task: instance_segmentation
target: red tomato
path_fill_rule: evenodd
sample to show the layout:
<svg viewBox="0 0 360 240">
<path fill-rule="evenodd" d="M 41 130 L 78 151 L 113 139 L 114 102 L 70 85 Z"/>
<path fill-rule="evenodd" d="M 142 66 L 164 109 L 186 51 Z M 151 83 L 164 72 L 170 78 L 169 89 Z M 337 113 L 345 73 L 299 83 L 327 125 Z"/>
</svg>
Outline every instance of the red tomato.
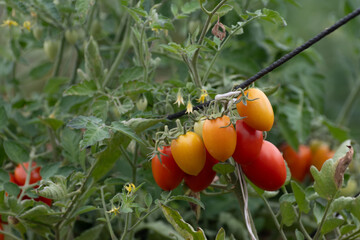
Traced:
<svg viewBox="0 0 360 240">
<path fill-rule="evenodd" d="M 15 169 L 14 173 L 16 182 L 19 186 L 23 186 L 25 183 L 27 174 L 22 165 L 20 163 Z M 34 161 L 32 164 L 32 169 L 29 184 L 32 184 L 37 182 L 41 180 L 42 179 L 40 175 L 40 167 L 36 167 L 36 163 Z M 27 162 L 23 164 L 26 170 L 28 169 L 29 163 Z"/>
<path fill-rule="evenodd" d="M 0 234 L 0 240 L 4 240 L 4 236 L 5 237 L 3 234 Z M 0 230 L 3 231 L 4 231 L 3 227 L 0 221 Z"/>
<path fill-rule="evenodd" d="M 246 165 L 251 163 L 257 156 L 260 152 L 263 141 L 263 136 L 262 131 L 257 130 L 249 126 L 242 120 L 238 120 L 236 123 L 237 142 L 235 151 L 233 155 L 234 160 L 238 163 L 242 165 Z"/>
<path fill-rule="evenodd" d="M 175 189 L 181 182 L 184 176 L 184 174 L 182 170 L 178 167 L 172 155 L 170 146 L 165 146 L 161 151 L 160 149 L 161 152 L 167 155 L 168 156 L 162 155 L 161 156 L 161 163 L 157 155 L 152 159 L 152 171 L 155 181 L 159 187 L 166 191 L 169 191 Z"/>
<path fill-rule="evenodd" d="M 38 201 L 40 201 L 46 204 L 50 207 L 51 207 L 52 203 L 52 199 L 45 198 L 45 197 L 40 196 L 37 198 L 33 200 Z"/>
<path fill-rule="evenodd" d="M 286 166 L 284 160 L 280 151 L 271 143 L 265 140 L 264 140 L 259 154 L 257 158 L 252 162 L 248 165 L 242 166 L 243 171 L 249 180 L 253 182 L 257 186 L 262 189 L 269 191 L 273 191 L 277 190 L 285 183 L 286 177 Z"/>
<path fill-rule="evenodd" d="M 203 168 L 205 164 L 206 158 L 206 152 L 203 141 L 202 141 L 200 136 L 193 132 L 188 132 L 185 134 L 180 136 L 176 139 L 171 141 L 171 151 L 173 155 L 174 159 L 177 164 L 181 169 L 181 170 L 190 175 L 194 175 L 194 176 L 198 175 Z"/>
<path fill-rule="evenodd" d="M 184 180 L 186 184 L 191 190 L 195 192 L 199 192 L 205 189 L 210 185 L 214 178 L 216 174 L 216 172 L 212 169 L 214 165 L 218 163 L 219 161 L 214 158 L 206 151 L 206 160 L 205 165 L 201 172 L 196 176 L 185 174 Z"/>
<path fill-rule="evenodd" d="M 10 178 L 10 182 L 17 184 L 18 184 L 15 179 L 15 178 L 14 174 L 10 173 L 9 174 Z"/>
<path fill-rule="evenodd" d="M 210 119 L 205 120 L 203 127 L 202 134 L 205 146 L 207 150 L 210 154 L 212 156 L 216 159 L 223 162 L 227 160 L 228 158 L 232 156 L 235 150 L 237 139 L 236 131 L 233 125 L 232 125 L 228 116 L 224 115 L 224 116 L 214 119 L 210 120 Z"/>
<path fill-rule="evenodd" d="M 243 119 L 248 125 L 257 130 L 264 131 L 270 131 L 273 125 L 274 121 L 274 114 L 273 109 L 269 100 L 265 94 L 259 89 L 255 88 L 250 88 L 244 92 L 249 99 L 254 101 L 247 101 L 245 106 L 242 102 L 237 103 L 236 107 L 238 112 L 241 117 L 247 117 Z M 238 98 L 242 97 L 240 95 Z"/>
<path fill-rule="evenodd" d="M 311 151 L 309 147 L 304 145 L 300 145 L 299 148 L 298 152 L 297 152 L 292 148 L 288 145 L 286 145 L 282 147 L 283 155 L 284 158 L 287 162 L 289 168 L 291 172 L 292 178 L 298 181 L 302 182 L 309 171 L 311 160 Z"/>
</svg>

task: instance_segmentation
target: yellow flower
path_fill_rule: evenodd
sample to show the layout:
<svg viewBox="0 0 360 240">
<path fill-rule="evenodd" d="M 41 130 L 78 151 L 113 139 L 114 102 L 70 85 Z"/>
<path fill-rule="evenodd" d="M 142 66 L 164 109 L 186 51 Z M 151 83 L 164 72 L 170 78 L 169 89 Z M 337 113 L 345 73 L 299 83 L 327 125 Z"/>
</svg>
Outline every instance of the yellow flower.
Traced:
<svg viewBox="0 0 360 240">
<path fill-rule="evenodd" d="M 157 28 L 152 28 L 151 30 L 156 33 L 158 34 L 159 33 L 159 29 Z"/>
<path fill-rule="evenodd" d="M 14 26 L 18 26 L 18 23 L 16 21 L 8 19 L 9 20 L 4 20 L 2 26 L 1 24 L 2 27 L 7 26 L 9 27 Z"/>
<path fill-rule="evenodd" d="M 203 89 L 201 89 L 201 93 L 200 98 L 196 101 L 203 103 L 205 102 L 206 98 L 208 95 L 207 90 Z"/>
<path fill-rule="evenodd" d="M 120 214 L 120 210 L 119 212 L 120 208 L 121 207 L 117 207 L 113 206 L 111 210 L 107 211 L 109 213 L 114 213 L 116 217 L 117 214 Z"/>
<path fill-rule="evenodd" d="M 125 189 L 126 189 L 128 194 L 130 194 L 133 190 L 134 192 L 136 188 L 134 184 L 132 183 L 128 183 L 125 185 Z"/>
<path fill-rule="evenodd" d="M 186 113 L 188 113 L 188 114 L 193 112 L 193 106 L 190 100 L 190 98 L 187 103 Z"/>
<path fill-rule="evenodd" d="M 180 107 L 180 105 L 184 105 L 184 101 L 180 88 L 177 94 L 177 98 L 175 102 L 174 103 L 174 104 L 178 104 L 178 107 Z"/>
<path fill-rule="evenodd" d="M 30 31 L 31 25 L 30 21 L 26 21 L 23 23 L 23 27 L 29 31 Z"/>
</svg>

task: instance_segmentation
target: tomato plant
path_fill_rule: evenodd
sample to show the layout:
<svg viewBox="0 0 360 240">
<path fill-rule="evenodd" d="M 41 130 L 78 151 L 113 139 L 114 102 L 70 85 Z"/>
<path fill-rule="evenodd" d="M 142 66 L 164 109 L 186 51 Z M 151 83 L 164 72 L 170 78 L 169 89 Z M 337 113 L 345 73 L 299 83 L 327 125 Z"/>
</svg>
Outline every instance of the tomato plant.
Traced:
<svg viewBox="0 0 360 240">
<path fill-rule="evenodd" d="M 257 156 L 260 152 L 263 141 L 263 135 L 262 131 L 257 130 L 247 125 L 243 119 L 241 120 L 237 120 L 236 124 L 237 142 L 235 151 L 232 156 L 237 163 L 244 165 L 250 164 Z"/>
<path fill-rule="evenodd" d="M 15 180 L 18 185 L 23 186 L 25 183 L 27 175 L 27 172 L 26 172 L 29 166 L 29 164 L 27 161 L 26 163 L 20 164 L 18 164 L 16 168 L 15 167 L 14 176 Z M 29 184 L 32 184 L 37 182 L 41 180 L 40 170 L 41 168 L 37 166 L 35 162 L 33 162 L 32 165 L 32 169 L 30 177 Z M 24 168 L 25 166 L 25 170 Z"/>
<path fill-rule="evenodd" d="M 228 116 L 224 115 L 215 119 L 208 119 L 204 121 L 203 127 L 202 134 L 205 146 L 207 150 L 210 154 L 212 156 L 216 159 L 223 162 L 224 161 L 231 157 L 235 150 L 236 144 L 236 131 L 233 125 L 232 125 Z"/>
<path fill-rule="evenodd" d="M 214 165 L 218 163 L 219 161 L 214 158 L 210 155 L 208 151 L 206 151 L 206 160 L 205 165 L 201 172 L 196 176 L 194 176 L 186 174 L 184 178 L 184 180 L 186 184 L 191 190 L 195 192 L 199 192 L 205 189 L 211 184 L 213 180 L 216 175 L 216 172 L 212 169 Z"/>
<path fill-rule="evenodd" d="M 255 160 L 248 165 L 242 166 L 243 171 L 249 180 L 253 182 L 257 186 L 262 189 L 270 191 L 274 191 L 280 188 L 285 182 L 287 173 L 286 174 L 286 170 L 285 161 L 281 153 L 276 146 L 269 142 L 264 140 L 259 154 Z"/>
<path fill-rule="evenodd" d="M 174 159 L 172 155 L 170 146 L 165 146 L 160 150 L 161 154 L 160 153 L 161 163 L 157 154 L 152 159 L 152 173 L 156 183 L 161 188 L 166 191 L 170 191 L 176 188 L 181 182 L 184 176 L 184 172 L 179 168 Z"/>
<path fill-rule="evenodd" d="M 181 170 L 190 175 L 196 176 L 200 173 L 204 166 L 206 161 L 206 151 L 203 142 L 200 137 L 195 133 L 190 131 L 185 134 L 181 135 L 176 139 L 171 141 L 171 151 L 173 155 L 174 159 L 177 164 L 181 169 Z"/>
<path fill-rule="evenodd" d="M 4 240 L 5 238 L 4 234 L 1 234 L 0 232 L 0 240 Z M 0 230 L 3 231 L 4 230 L 2 224 L 0 220 Z"/>
<path fill-rule="evenodd" d="M 269 100 L 265 94 L 260 89 L 254 88 L 250 88 L 244 92 L 245 96 L 249 99 L 245 105 L 242 101 L 237 103 L 236 107 L 238 112 L 241 117 L 245 117 L 244 120 L 248 125 L 257 130 L 264 131 L 270 131 L 273 125 L 274 121 L 274 114 L 273 109 Z M 240 95 L 238 99 L 242 96 Z"/>
<path fill-rule="evenodd" d="M 298 181 L 301 182 L 303 181 L 305 177 L 309 172 L 312 157 L 310 148 L 307 146 L 303 145 L 299 145 L 299 148 L 297 153 L 292 147 L 286 144 L 287 145 L 282 146 L 281 149 L 283 152 L 283 156 L 286 161 L 289 168 L 291 172 L 291 176 Z"/>
<path fill-rule="evenodd" d="M 200 136 L 201 138 L 202 139 L 203 139 L 203 135 L 202 137 L 203 131 L 203 126 L 206 119 L 202 119 L 198 120 L 198 121 L 194 123 L 194 132 Z"/>
<path fill-rule="evenodd" d="M 334 153 L 335 152 L 331 150 L 328 144 L 321 142 L 315 146 L 312 146 L 312 154 L 311 165 L 314 165 L 319 171 L 321 168 L 325 161 L 333 157 Z"/>
</svg>

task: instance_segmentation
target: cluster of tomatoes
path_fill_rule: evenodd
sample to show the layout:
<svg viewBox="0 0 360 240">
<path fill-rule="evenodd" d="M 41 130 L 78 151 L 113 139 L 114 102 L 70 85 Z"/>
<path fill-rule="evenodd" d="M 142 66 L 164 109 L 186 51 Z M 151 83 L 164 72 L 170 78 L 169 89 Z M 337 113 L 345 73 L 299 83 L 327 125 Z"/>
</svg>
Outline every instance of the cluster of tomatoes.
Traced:
<svg viewBox="0 0 360 240">
<path fill-rule="evenodd" d="M 24 186 L 26 181 L 27 176 L 27 172 L 29 165 L 27 162 L 22 164 L 24 165 L 18 164 L 14 171 L 14 174 L 10 173 L 9 172 L 10 178 L 10 182 L 17 184 L 19 186 Z M 41 180 L 42 178 L 40 174 L 41 167 L 37 166 L 35 162 L 32 162 L 32 169 L 30 174 L 29 185 L 34 184 Z M 35 201 L 39 201 L 43 202 L 49 206 L 51 206 L 53 200 L 40 196 L 39 197 L 34 199 Z M 29 199 L 31 198 L 25 195 L 22 199 Z"/>
<path fill-rule="evenodd" d="M 281 148 L 284 158 L 287 162 L 289 168 L 291 172 L 292 178 L 300 182 L 304 181 L 305 177 L 309 174 L 310 166 L 313 165 L 319 170 L 320 170 L 325 161 L 333 157 L 334 151 L 330 149 L 329 145 L 327 143 L 319 141 L 313 141 L 310 145 L 310 147 L 305 145 L 300 145 L 297 152 L 287 144 L 283 145 Z"/>
<path fill-rule="evenodd" d="M 229 117 L 225 115 L 214 119 L 208 119 L 197 122 L 194 126 L 194 132 L 189 131 L 185 134 L 181 135 L 176 139 L 172 140 L 171 144 L 160 149 L 161 155 L 161 162 L 157 155 L 152 160 L 152 170 L 155 181 L 163 190 L 169 191 L 177 187 L 183 179 L 186 185 L 194 192 L 202 191 L 210 185 L 217 173 L 212 169 L 215 164 L 225 161 L 231 157 L 240 164 L 245 175 L 257 186 L 265 190 L 277 190 L 283 185 L 286 179 L 286 168 L 284 160 L 279 150 L 271 143 L 263 139 L 263 131 L 269 131 L 272 127 L 274 120 L 274 115 L 272 107 L 267 97 L 261 90 L 255 88 L 251 88 L 243 92 L 248 100 L 238 102 L 236 106 L 240 116 L 244 118 L 236 122 L 236 129 L 232 124 Z"/>
</svg>

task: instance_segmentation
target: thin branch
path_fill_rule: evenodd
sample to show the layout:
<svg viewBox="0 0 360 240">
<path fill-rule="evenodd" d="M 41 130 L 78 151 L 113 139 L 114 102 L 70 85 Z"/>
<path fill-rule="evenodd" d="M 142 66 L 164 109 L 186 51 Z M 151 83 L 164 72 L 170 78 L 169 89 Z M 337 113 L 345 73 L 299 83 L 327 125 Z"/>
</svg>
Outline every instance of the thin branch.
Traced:
<svg viewBox="0 0 360 240">
<path fill-rule="evenodd" d="M 107 212 L 105 201 L 103 187 L 104 189 L 104 186 L 100 188 L 101 193 L 101 197 L 104 213 L 106 220 L 107 224 L 111 237 L 112 240 L 117 240 L 117 237 L 116 237 L 112 228 L 110 220 L 108 215 Z"/>
</svg>

